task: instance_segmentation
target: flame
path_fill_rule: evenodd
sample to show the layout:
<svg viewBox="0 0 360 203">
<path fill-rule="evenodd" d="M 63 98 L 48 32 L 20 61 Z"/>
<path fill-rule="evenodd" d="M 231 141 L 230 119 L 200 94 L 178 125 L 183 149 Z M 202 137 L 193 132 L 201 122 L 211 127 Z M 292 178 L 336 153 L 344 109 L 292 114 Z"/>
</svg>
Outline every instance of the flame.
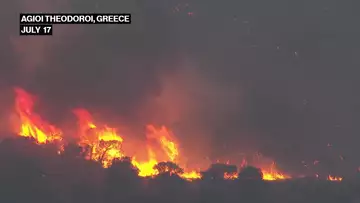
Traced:
<svg viewBox="0 0 360 203">
<path fill-rule="evenodd" d="M 170 131 L 164 126 L 159 127 L 161 128 L 156 128 L 156 127 L 152 125 L 148 125 L 146 126 L 147 132 L 146 137 L 149 139 L 154 139 L 160 144 L 161 148 L 165 153 L 167 156 L 167 158 L 161 161 L 170 161 L 174 162 L 178 157 L 179 155 L 179 151 L 177 147 L 177 145 L 172 139 L 173 136 L 171 131 Z M 133 165 L 139 169 L 139 176 L 144 177 L 154 176 L 160 174 L 158 173 L 160 172 L 153 168 L 159 163 L 159 162 L 155 153 L 153 149 L 149 146 L 147 146 L 148 152 L 148 161 L 142 162 L 137 161 L 135 156 L 134 158 L 133 156 L 132 163 Z"/>
<path fill-rule="evenodd" d="M 262 179 L 266 181 L 274 181 L 279 180 L 290 179 L 291 177 L 282 173 L 278 171 L 276 167 L 276 163 L 275 162 L 271 162 L 273 163 L 269 166 L 271 167 L 258 167 L 262 173 L 263 177 Z M 246 159 L 243 159 L 240 165 L 240 168 L 244 168 L 244 167 L 248 166 L 248 163 Z"/>
<path fill-rule="evenodd" d="M 261 171 L 263 175 L 263 180 L 269 181 L 280 180 L 290 179 L 291 177 L 280 172 L 276 169 L 275 162 L 273 162 L 269 170 L 261 168 Z"/>
<path fill-rule="evenodd" d="M 278 172 L 270 171 L 262 170 L 263 176 L 263 180 L 272 181 L 276 180 L 280 180 L 289 179 L 290 177 Z"/>
<path fill-rule="evenodd" d="M 148 150 L 149 160 L 145 162 L 138 162 L 134 156 L 132 159 L 132 165 L 139 169 L 139 174 L 137 174 L 141 177 L 148 177 L 158 175 L 159 173 L 160 172 L 153 168 L 159 162 L 156 160 L 156 156 L 152 149 L 148 146 Z"/>
<path fill-rule="evenodd" d="M 185 172 L 184 173 L 179 175 L 181 177 L 185 179 L 190 181 L 202 178 L 202 174 L 201 176 L 200 172 L 198 172 L 194 170 L 193 171 Z"/>
<path fill-rule="evenodd" d="M 39 115 L 33 112 L 34 104 L 35 97 L 24 90 L 20 88 L 14 88 L 16 96 L 15 101 L 15 107 L 16 111 L 20 118 L 21 124 L 20 128 L 17 133 L 21 136 L 26 137 L 30 137 L 36 140 L 37 143 L 42 144 L 57 141 L 62 141 L 62 131 L 53 126 L 41 119 Z"/>
<path fill-rule="evenodd" d="M 163 127 L 157 129 L 152 125 L 147 125 L 147 128 L 148 132 L 147 137 L 151 139 L 156 139 L 159 143 L 164 151 L 167 155 L 171 161 L 175 161 L 175 159 L 179 156 L 179 152 L 176 144 L 174 143 L 176 142 L 171 141 L 171 134 L 172 134 L 165 126 L 161 126 Z"/>
<path fill-rule="evenodd" d="M 147 139 L 156 139 L 167 156 L 167 159 L 162 161 L 170 161 L 175 162 L 179 155 L 179 151 L 176 143 L 171 139 L 174 137 L 171 131 L 168 130 L 164 125 L 159 128 L 154 127 L 156 126 L 150 125 L 146 125 L 147 133 Z M 155 165 L 159 163 L 153 150 L 148 145 L 148 150 L 149 160 L 145 162 L 138 162 L 135 156 L 132 160 L 132 164 L 139 169 L 139 176 L 144 177 L 154 176 L 159 174 L 158 170 L 154 169 Z M 200 173 L 195 171 L 191 171 L 178 174 L 176 174 L 183 178 L 188 180 L 192 180 L 201 178 Z"/>
<path fill-rule="evenodd" d="M 340 177 L 328 175 L 327 180 L 332 181 L 340 182 L 344 179 L 341 177 Z"/>
<path fill-rule="evenodd" d="M 78 132 L 79 138 L 78 145 L 82 147 L 86 159 L 100 162 L 104 168 L 108 168 L 115 159 L 120 159 L 127 156 L 122 150 L 122 146 L 124 141 L 123 135 L 118 132 L 117 129 L 95 122 L 91 114 L 86 109 L 76 109 L 72 112 L 78 117 Z M 35 97 L 24 90 L 20 88 L 14 88 L 16 96 L 15 101 L 15 110 L 20 119 L 21 123 L 19 127 L 16 131 L 20 136 L 33 138 L 39 144 L 44 144 L 52 142 L 60 143 L 58 154 L 65 150 L 63 143 L 64 141 L 62 137 L 63 132 L 59 129 L 45 121 L 37 114 L 33 112 Z M 131 160 L 131 164 L 139 170 L 138 176 L 142 177 L 152 177 L 161 174 L 155 166 L 161 162 L 172 162 L 178 165 L 178 160 L 181 159 L 178 142 L 175 140 L 175 136 L 166 126 L 156 127 L 153 125 L 146 125 L 146 135 L 147 141 L 154 140 L 158 143 L 159 150 L 149 143 L 146 144 L 148 158 L 144 161 L 137 160 L 136 156 L 132 156 Z M 289 179 L 291 177 L 277 170 L 274 161 L 270 167 L 259 167 L 263 175 L 263 180 L 268 181 Z M 179 177 L 190 181 L 203 178 L 200 172 L 183 167 L 184 171 L 170 171 L 170 168 L 164 169 L 171 174 L 176 173 Z M 229 180 L 233 180 L 238 178 L 238 172 L 234 173 L 224 173 L 224 179 Z M 331 181 L 342 181 L 344 178 L 329 175 L 327 179 Z M 243 158 L 240 168 L 248 165 L 247 160 Z M 315 165 L 320 162 L 316 160 L 312 163 Z M 262 154 L 257 154 L 259 159 Z M 229 159 L 225 164 L 230 164 Z M 340 159 L 344 159 L 341 155 Z M 217 160 L 218 164 L 221 161 Z"/>
<path fill-rule="evenodd" d="M 90 148 L 86 155 L 87 158 L 92 160 L 101 162 L 105 168 L 109 167 L 114 159 L 119 159 L 125 156 L 121 150 L 123 139 L 117 132 L 115 128 L 111 128 L 105 125 L 99 128 L 98 126 L 94 124 L 93 119 L 89 112 L 84 109 L 76 109 L 72 112 L 78 117 L 80 140 L 78 144 L 83 147 L 88 147 Z"/>
</svg>

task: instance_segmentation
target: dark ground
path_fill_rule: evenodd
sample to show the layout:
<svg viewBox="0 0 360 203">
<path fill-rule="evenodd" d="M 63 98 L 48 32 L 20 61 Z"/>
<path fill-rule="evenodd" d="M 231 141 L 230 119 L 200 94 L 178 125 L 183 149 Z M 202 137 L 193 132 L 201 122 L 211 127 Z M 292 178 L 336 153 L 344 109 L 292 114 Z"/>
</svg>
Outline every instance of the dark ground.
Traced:
<svg viewBox="0 0 360 203">
<path fill-rule="evenodd" d="M 124 202 L 131 203 L 154 202 L 158 203 L 165 202 L 193 203 L 198 202 L 210 203 L 214 202 L 236 202 L 293 203 L 301 202 L 354 203 L 360 201 L 360 180 L 345 180 L 341 182 L 335 182 L 307 179 L 292 180 L 281 182 L 265 182 L 259 179 L 256 168 L 248 168 L 239 173 L 239 180 L 224 180 L 216 178 L 216 173 L 210 173 L 202 180 L 191 182 L 184 181 L 176 176 L 170 176 L 165 173 L 153 179 L 143 179 L 138 177 L 135 169 L 131 168 L 131 164 L 125 160 L 114 163 L 109 169 L 103 169 L 99 164 L 85 160 L 78 156 L 78 149 L 70 144 L 62 155 L 57 155 L 54 145 L 37 145 L 26 139 L 19 138 L 15 139 L 5 139 L 0 144 L 0 160 L 1 164 L 0 183 L 0 202 L 9 203 L 21 203 L 26 202 L 33 203 L 68 203 L 72 202 L 77 203 Z"/>
</svg>

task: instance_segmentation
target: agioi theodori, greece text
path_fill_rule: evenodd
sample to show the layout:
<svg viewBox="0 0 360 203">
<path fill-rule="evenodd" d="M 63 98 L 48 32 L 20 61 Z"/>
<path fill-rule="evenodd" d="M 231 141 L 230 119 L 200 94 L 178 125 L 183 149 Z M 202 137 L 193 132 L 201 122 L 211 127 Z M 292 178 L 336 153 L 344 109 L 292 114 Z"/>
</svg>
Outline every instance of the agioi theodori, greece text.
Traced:
<svg viewBox="0 0 360 203">
<path fill-rule="evenodd" d="M 99 13 L 84 14 L 66 13 L 58 13 L 60 14 L 52 13 L 20 13 L 20 24 L 33 24 L 31 25 L 38 24 L 131 24 L 131 14 L 125 13 L 118 14 L 114 13 L 103 14 Z"/>
</svg>

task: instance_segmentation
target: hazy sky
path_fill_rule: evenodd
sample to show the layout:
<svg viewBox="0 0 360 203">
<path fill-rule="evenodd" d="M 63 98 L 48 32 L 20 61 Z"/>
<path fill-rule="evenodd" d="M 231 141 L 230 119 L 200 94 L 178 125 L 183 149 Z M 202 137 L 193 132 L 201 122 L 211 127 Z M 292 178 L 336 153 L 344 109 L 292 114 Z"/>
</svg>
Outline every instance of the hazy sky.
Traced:
<svg viewBox="0 0 360 203">
<path fill-rule="evenodd" d="M 249 150 L 260 151 L 265 155 L 273 158 L 287 167 L 295 166 L 303 160 L 312 161 L 316 159 L 323 160 L 326 167 L 333 165 L 339 155 L 343 155 L 353 171 L 359 165 L 360 105 L 359 83 L 360 48 L 359 3 L 355 1 L 315 0 L 277 0 L 269 1 L 261 0 L 193 1 L 159 0 L 149 1 L 115 0 L 96 1 L 82 0 L 52 1 L 38 0 L 2 1 L 0 22 L 2 26 L 0 33 L 1 53 L 0 85 L 4 95 L 1 101 L 5 107 L 12 99 L 10 86 L 19 85 L 37 94 L 42 102 L 42 114 L 57 124 L 69 117 L 71 108 L 84 106 L 108 117 L 111 122 L 122 121 L 136 126 L 151 122 L 168 124 L 174 128 L 185 147 L 195 151 L 199 142 L 205 142 L 203 151 L 213 158 L 232 155 Z M 131 12 L 133 16 L 133 25 L 105 26 L 82 25 L 54 26 L 53 37 L 18 37 L 18 12 L 42 12 Z M 332 149 L 326 146 L 329 142 L 333 145 Z"/>
</svg>

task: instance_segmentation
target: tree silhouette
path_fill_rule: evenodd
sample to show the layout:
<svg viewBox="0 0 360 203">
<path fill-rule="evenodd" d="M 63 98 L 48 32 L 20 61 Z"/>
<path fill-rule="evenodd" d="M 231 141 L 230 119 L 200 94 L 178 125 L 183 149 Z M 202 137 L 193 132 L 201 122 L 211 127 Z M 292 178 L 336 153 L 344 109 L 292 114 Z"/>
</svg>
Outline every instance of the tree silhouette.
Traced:
<svg viewBox="0 0 360 203">
<path fill-rule="evenodd" d="M 127 202 L 136 201 L 137 198 L 140 197 L 141 185 L 141 181 L 138 175 L 139 170 L 131 164 L 131 160 L 128 156 L 118 160 L 114 160 L 112 164 L 106 171 L 105 188 L 104 195 L 106 202 Z"/>
<path fill-rule="evenodd" d="M 154 166 L 154 169 L 158 170 L 159 174 L 169 173 L 170 174 L 180 174 L 184 173 L 184 170 L 177 165 L 176 163 L 170 162 L 160 162 Z"/>
<path fill-rule="evenodd" d="M 256 180 L 261 180 L 263 179 L 263 175 L 260 169 L 250 166 L 246 166 L 248 167 L 244 167 L 240 172 L 238 177 L 239 179 Z"/>
<path fill-rule="evenodd" d="M 183 193 L 185 188 L 185 181 L 178 175 L 184 172 L 182 168 L 181 168 L 176 164 L 172 162 L 161 162 L 153 167 L 159 171 L 159 175 L 150 180 L 150 185 L 152 189 L 151 190 L 152 194 L 156 196 L 155 201 L 158 202 L 183 202 L 182 199 L 184 195 Z"/>
</svg>

